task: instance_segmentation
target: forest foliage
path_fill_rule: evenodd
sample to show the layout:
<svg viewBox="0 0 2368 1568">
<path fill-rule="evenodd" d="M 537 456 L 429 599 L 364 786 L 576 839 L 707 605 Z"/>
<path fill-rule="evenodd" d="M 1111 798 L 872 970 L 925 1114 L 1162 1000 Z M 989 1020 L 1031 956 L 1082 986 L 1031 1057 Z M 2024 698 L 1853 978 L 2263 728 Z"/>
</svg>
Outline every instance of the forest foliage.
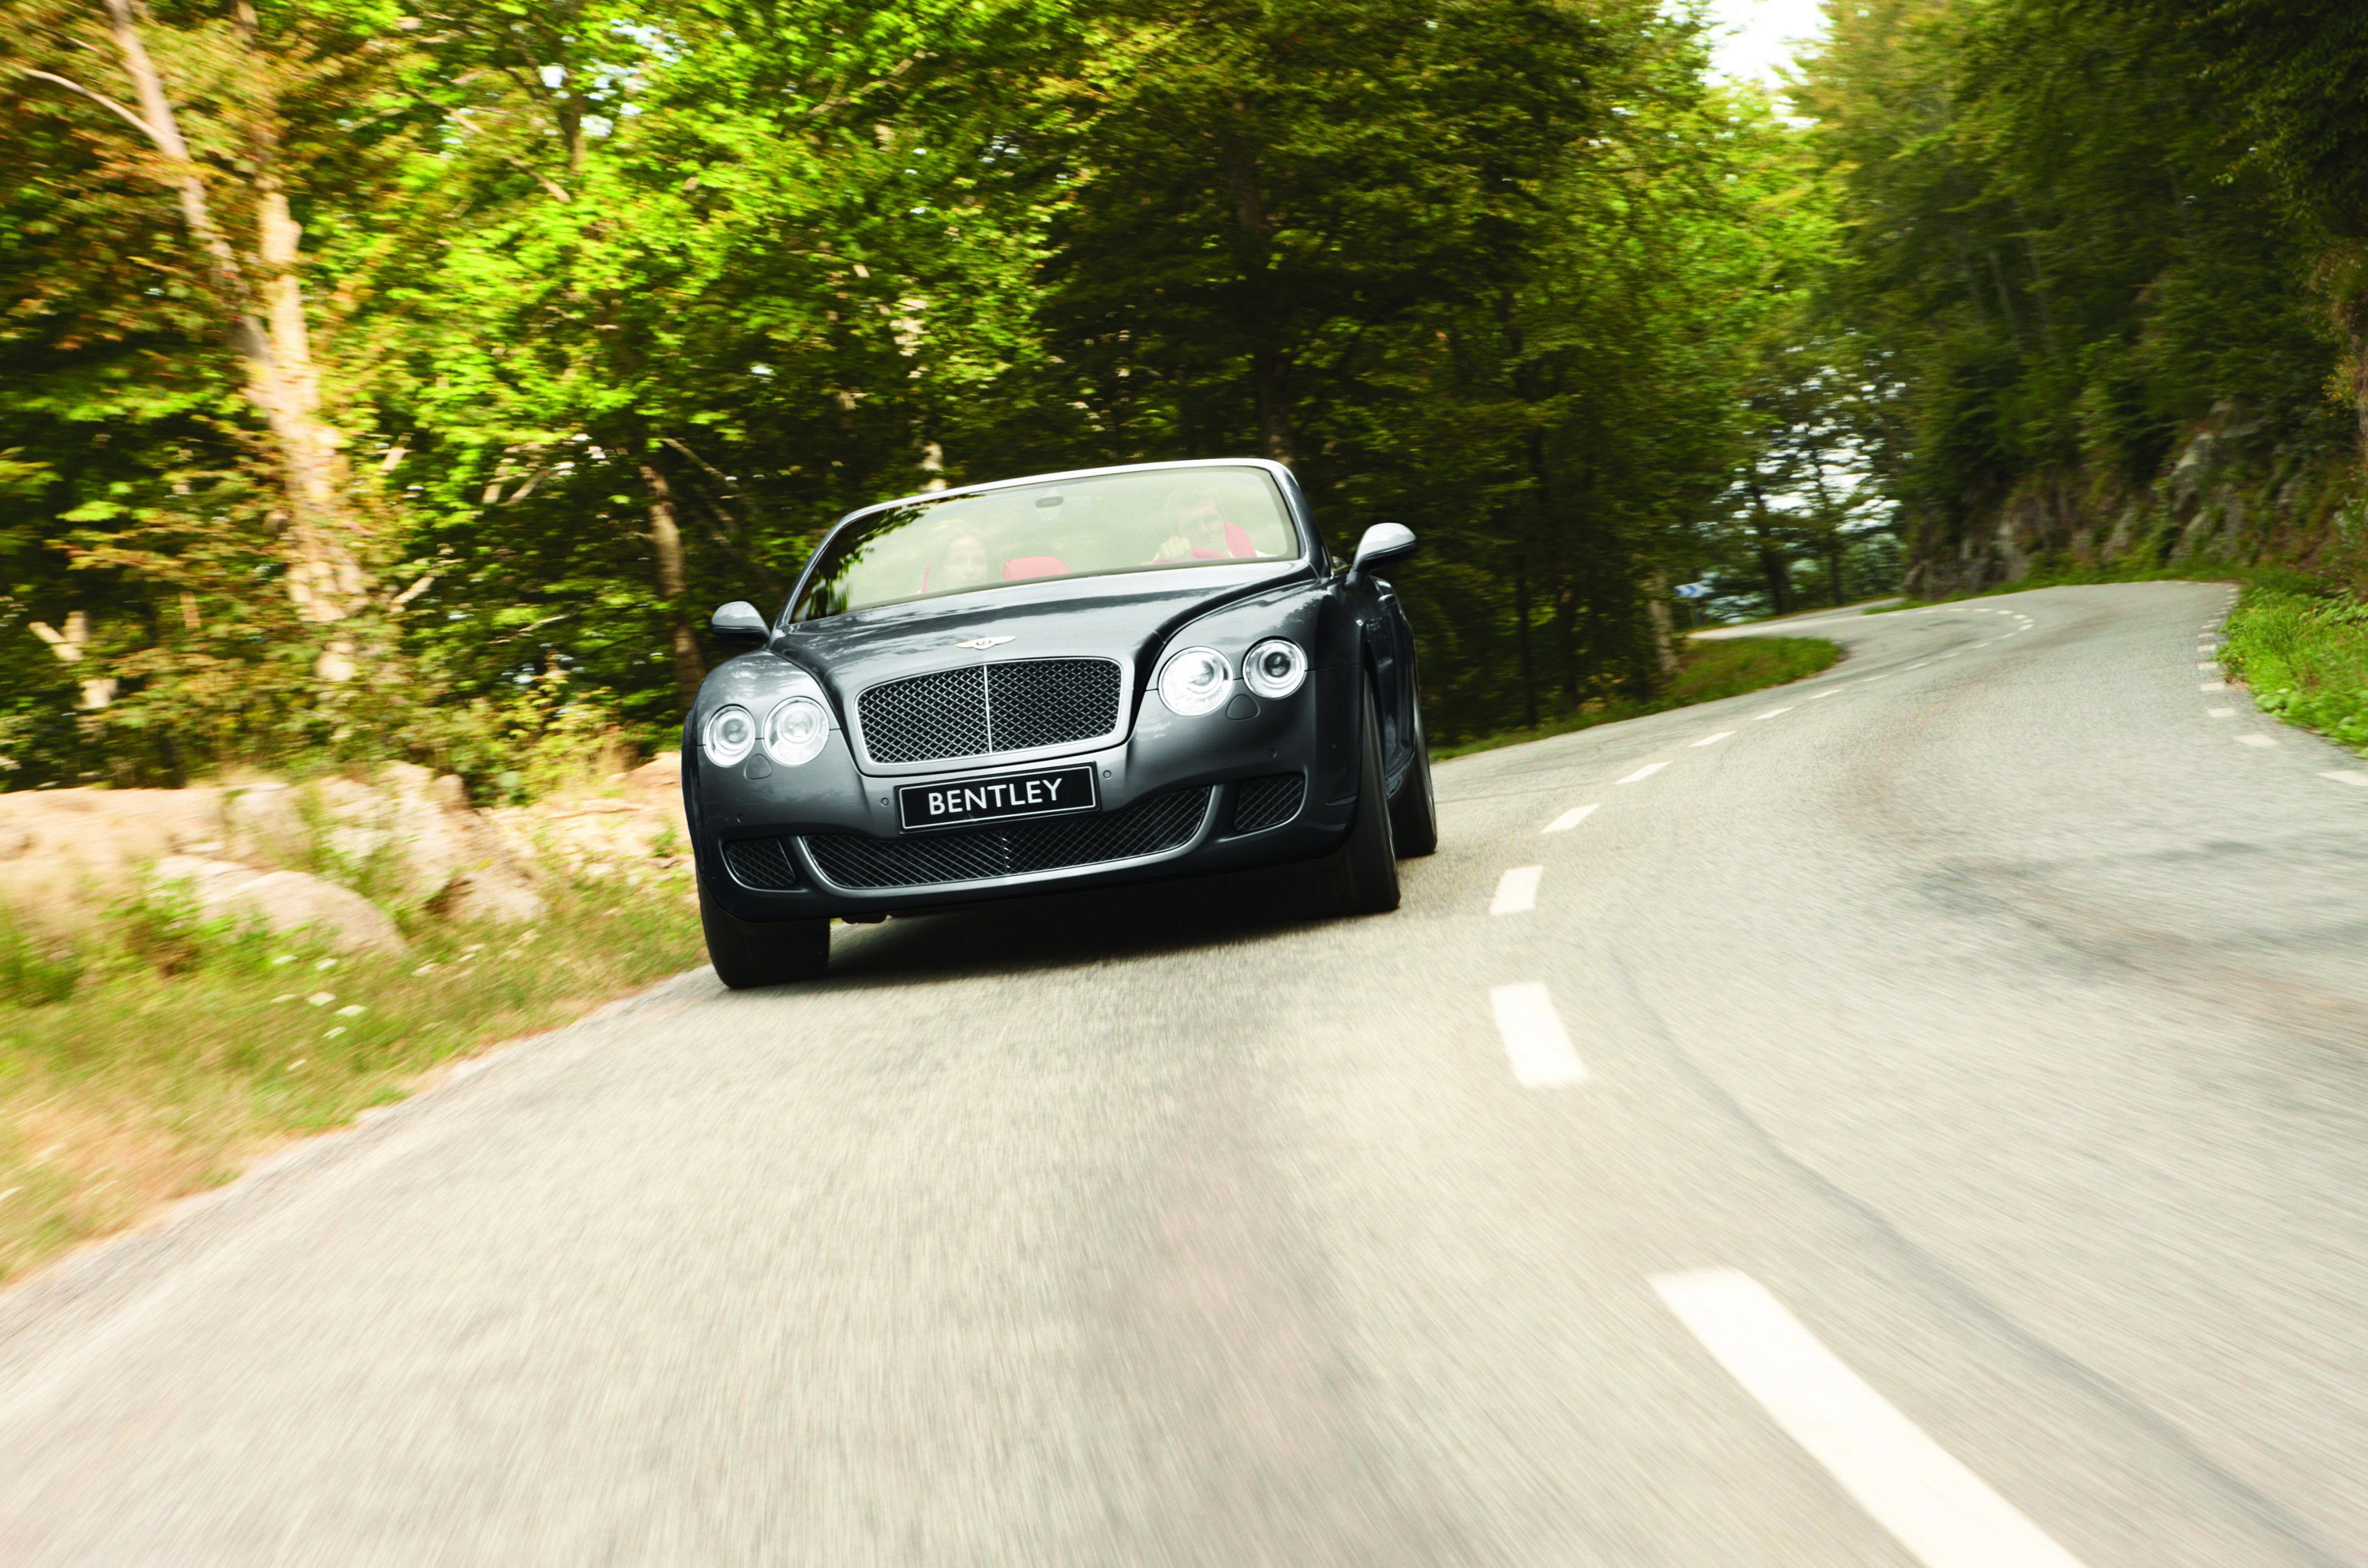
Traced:
<svg viewBox="0 0 2368 1568">
<path fill-rule="evenodd" d="M 2368 6 L 2274 0 L 1840 0 L 1826 41 L 1805 59 L 1793 97 L 1830 183 L 1838 244 L 1816 314 L 1825 358 L 1857 392 L 1839 413 L 1898 513 L 1914 588 L 1975 588 L 2031 567 L 2147 566 L 2185 559 L 2289 560 L 2361 585 L 2361 446 L 2368 414 Z"/>
<path fill-rule="evenodd" d="M 522 790 L 540 756 L 612 732 L 663 744 L 712 653 L 698 628 L 720 600 L 779 600 L 824 528 L 850 507 L 928 488 L 1110 461 L 1252 453 L 1292 464 L 1337 550 L 1373 520 L 1413 526 L 1427 550 L 1399 583 L 1418 630 L 1431 732 L 1442 740 L 1658 697 L 1675 673 L 1676 585 L 1705 580 L 1722 614 L 1789 609 L 1887 591 L 1899 571 L 1993 573 L 1999 521 L 2037 514 L 2041 548 L 2169 551 L 2169 476 L 2201 428 L 2252 444 L 2289 513 L 2353 522 L 2368 290 L 2362 14 L 2250 0 L 1835 0 L 1830 34 L 1781 102 L 1711 76 L 1702 17 L 1650 0 L 12 0 L 0 75 L 0 787 L 176 781 L 241 765 L 321 767 L 400 755 L 462 772 L 481 794 Z M 2287 551 L 2335 559 L 2323 528 Z"/>
<path fill-rule="evenodd" d="M 1753 582 L 1758 547 L 1731 537 L 1758 443 L 1750 393 L 1813 277 L 1826 223 L 1802 143 L 1761 98 L 1709 81 L 1699 19 L 1640 0 L 1214 0 L 1187 7 L 1044 0 L 17 0 L 0 87 L 0 746 L 12 783 L 170 781 L 237 763 L 414 755 L 495 790 L 554 728 L 613 725 L 660 743 L 710 656 L 697 628 L 721 599 L 779 599 L 823 528 L 852 506 L 929 487 L 1099 462 L 1234 453 L 1278 457 L 1301 473 L 1335 549 L 1375 519 L 1414 526 L 1428 551 L 1401 585 L 1420 630 L 1434 733 L 1451 735 L 1654 690 L 1672 668 L 1668 588 L 1726 562 Z"/>
</svg>

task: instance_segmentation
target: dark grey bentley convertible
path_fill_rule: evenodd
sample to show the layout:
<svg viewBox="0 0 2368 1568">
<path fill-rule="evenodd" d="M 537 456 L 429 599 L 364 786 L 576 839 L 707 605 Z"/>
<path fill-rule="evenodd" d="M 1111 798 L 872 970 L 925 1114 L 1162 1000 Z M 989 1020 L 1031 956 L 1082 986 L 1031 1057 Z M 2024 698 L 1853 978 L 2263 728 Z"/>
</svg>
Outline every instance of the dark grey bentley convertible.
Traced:
<svg viewBox="0 0 2368 1568">
<path fill-rule="evenodd" d="M 1396 524 L 1370 528 L 1344 569 L 1328 554 L 1291 472 L 1277 463 L 1240 460 L 1148 464 L 1045 475 L 908 497 L 850 513 L 825 538 L 777 622 L 735 601 L 712 618 L 717 637 L 752 649 L 712 672 L 686 724 L 682 778 L 707 946 L 723 983 L 740 988 L 814 976 L 826 969 L 829 924 L 1030 893 L 1303 861 L 1320 902 L 1338 914 L 1388 911 L 1399 903 L 1395 858 L 1431 852 L 1437 832 L 1409 624 L 1378 568 L 1412 554 L 1415 536 Z"/>
</svg>

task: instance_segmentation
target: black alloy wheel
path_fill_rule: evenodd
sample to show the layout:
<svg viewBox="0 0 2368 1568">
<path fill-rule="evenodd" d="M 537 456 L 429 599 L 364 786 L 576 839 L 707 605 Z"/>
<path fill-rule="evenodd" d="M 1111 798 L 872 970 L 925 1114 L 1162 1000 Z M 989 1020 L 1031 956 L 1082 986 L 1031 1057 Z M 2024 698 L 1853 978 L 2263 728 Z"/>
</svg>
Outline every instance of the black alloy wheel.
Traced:
<svg viewBox="0 0 2368 1568">
<path fill-rule="evenodd" d="M 1436 808 L 1428 748 L 1428 740 L 1418 694 L 1410 699 L 1413 714 L 1413 758 L 1390 804 L 1395 855 L 1400 858 L 1420 858 L 1434 853 L 1438 846 Z"/>
<path fill-rule="evenodd" d="M 827 918 L 761 923 L 744 921 L 730 914 L 711 895 L 702 877 L 698 880 L 699 908 L 709 956 L 719 979 L 730 989 L 742 990 L 819 978 L 827 971 L 831 923 Z"/>
<path fill-rule="evenodd" d="M 1347 842 L 1312 865 L 1308 877 L 1318 905 L 1327 915 L 1350 915 L 1384 913 L 1398 908 L 1400 898 L 1391 814 L 1380 742 L 1378 710 L 1370 680 L 1366 683 L 1362 697 L 1360 765 L 1356 815 Z"/>
</svg>

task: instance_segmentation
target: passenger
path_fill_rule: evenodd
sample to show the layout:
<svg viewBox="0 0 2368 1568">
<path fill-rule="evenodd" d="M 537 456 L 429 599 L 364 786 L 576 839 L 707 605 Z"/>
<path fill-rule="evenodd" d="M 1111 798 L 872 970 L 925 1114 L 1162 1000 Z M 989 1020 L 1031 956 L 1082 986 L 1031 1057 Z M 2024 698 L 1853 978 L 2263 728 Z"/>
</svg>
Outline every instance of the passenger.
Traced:
<svg viewBox="0 0 2368 1568">
<path fill-rule="evenodd" d="M 974 534 L 957 534 L 945 544 L 935 570 L 925 571 L 922 592 L 943 592 L 997 581 L 987 548 Z"/>
</svg>

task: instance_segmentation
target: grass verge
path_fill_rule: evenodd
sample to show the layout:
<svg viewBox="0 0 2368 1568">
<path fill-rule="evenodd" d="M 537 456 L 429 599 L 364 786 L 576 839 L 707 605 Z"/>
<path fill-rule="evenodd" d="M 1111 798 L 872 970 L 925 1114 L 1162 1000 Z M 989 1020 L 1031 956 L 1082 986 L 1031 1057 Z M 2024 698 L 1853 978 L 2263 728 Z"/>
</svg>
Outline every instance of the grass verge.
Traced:
<svg viewBox="0 0 2368 1568">
<path fill-rule="evenodd" d="M 2258 707 L 2289 722 L 2317 732 L 2355 751 L 2368 751 L 2368 605 L 2322 590 L 2314 593 L 2262 583 L 2248 586 L 2226 621 L 2226 643 L 2221 655 L 2225 669 L 2249 687 Z"/>
<path fill-rule="evenodd" d="M 398 1100 L 425 1072 L 482 1045 L 564 1022 L 598 1004 L 698 964 L 702 949 L 687 869 L 630 884 L 620 879 L 544 884 L 549 914 L 530 926 L 439 924 L 414 932 L 408 953 L 333 958 L 317 947 L 201 917 L 168 894 L 125 902 L 75 943 L 52 944 L 0 923 L 0 1283 L 20 1275 L 82 1240 L 135 1222 L 166 1201 L 229 1180 L 256 1158 L 291 1137 L 344 1124 L 364 1108 Z"/>
<path fill-rule="evenodd" d="M 1682 649 L 1680 672 L 1660 694 L 1650 700 L 1605 702 L 1531 728 L 1506 731 L 1432 748 L 1435 761 L 1569 733 L 1601 724 L 1739 695 L 1800 679 L 1828 668 L 1842 656 L 1839 643 L 1814 638 L 1752 637 L 1705 642 L 1691 639 Z"/>
</svg>

